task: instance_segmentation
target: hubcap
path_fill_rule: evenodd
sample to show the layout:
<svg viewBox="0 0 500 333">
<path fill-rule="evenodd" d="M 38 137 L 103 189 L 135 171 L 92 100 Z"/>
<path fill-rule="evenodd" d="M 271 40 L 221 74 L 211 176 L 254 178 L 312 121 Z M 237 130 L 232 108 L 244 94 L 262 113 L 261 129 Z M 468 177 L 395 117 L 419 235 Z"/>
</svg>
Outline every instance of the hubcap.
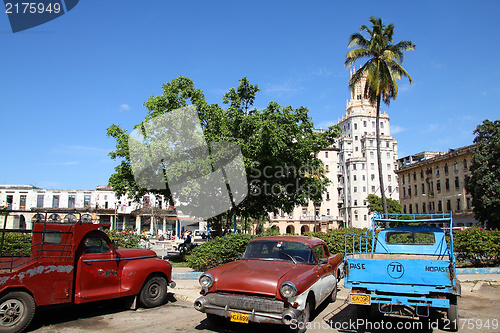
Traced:
<svg viewBox="0 0 500 333">
<path fill-rule="evenodd" d="M 25 309 L 24 304 L 20 301 L 16 299 L 11 299 L 3 302 L 0 306 L 0 326 L 12 326 L 19 322 L 21 319 Z"/>
</svg>

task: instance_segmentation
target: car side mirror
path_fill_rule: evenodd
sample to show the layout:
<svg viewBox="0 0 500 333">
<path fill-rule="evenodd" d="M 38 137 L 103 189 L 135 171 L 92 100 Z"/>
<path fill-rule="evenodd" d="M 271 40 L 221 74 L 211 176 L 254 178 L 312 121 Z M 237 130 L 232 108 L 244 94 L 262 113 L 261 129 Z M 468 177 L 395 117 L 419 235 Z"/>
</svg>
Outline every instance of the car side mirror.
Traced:
<svg viewBox="0 0 500 333">
<path fill-rule="evenodd" d="M 238 251 L 237 255 L 239 259 L 242 259 L 243 257 L 243 253 L 239 252 Z"/>
<path fill-rule="evenodd" d="M 319 265 L 323 265 L 328 263 L 328 258 L 323 258 L 319 260 Z"/>
<path fill-rule="evenodd" d="M 117 251 L 116 252 L 118 245 L 118 240 L 113 240 L 112 243 L 112 251 L 113 255 L 116 255 Z"/>
</svg>

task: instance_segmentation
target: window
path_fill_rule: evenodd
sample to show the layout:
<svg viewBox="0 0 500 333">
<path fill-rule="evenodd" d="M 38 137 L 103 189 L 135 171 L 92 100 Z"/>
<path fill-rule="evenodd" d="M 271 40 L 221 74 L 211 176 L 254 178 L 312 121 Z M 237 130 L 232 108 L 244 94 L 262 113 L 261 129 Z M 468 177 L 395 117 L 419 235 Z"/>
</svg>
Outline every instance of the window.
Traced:
<svg viewBox="0 0 500 333">
<path fill-rule="evenodd" d="M 85 195 L 84 198 L 84 206 L 85 208 L 90 206 L 90 204 L 91 196 L 89 195 Z"/>
<path fill-rule="evenodd" d="M 62 235 L 61 231 L 58 231 L 54 230 L 52 231 L 46 231 L 46 232 L 42 234 L 42 242 L 45 244 L 60 244 L 62 239 Z"/>
<path fill-rule="evenodd" d="M 372 127 L 375 128 L 375 121 L 372 121 Z"/>
<path fill-rule="evenodd" d="M 329 165 L 325 165 L 326 172 L 327 171 L 329 171 Z"/>
<path fill-rule="evenodd" d="M 440 201 L 442 200 L 438 201 L 438 212 L 442 212 L 443 211 L 442 208 L 442 201 Z"/>
<path fill-rule="evenodd" d="M 380 128 L 384 128 L 384 122 L 380 122 Z"/>
<path fill-rule="evenodd" d="M 421 179 L 424 179 L 424 172 L 425 171 L 421 170 L 420 175 Z"/>
<path fill-rule="evenodd" d="M 367 121 L 363 121 L 363 126 L 366 127 L 367 127 Z"/>
<path fill-rule="evenodd" d="M 450 185 L 449 178 L 446 178 L 445 183 L 445 187 L 446 191 L 449 191 L 450 189 Z"/>
<path fill-rule="evenodd" d="M 88 238 L 85 240 L 85 244 L 84 253 L 106 253 L 111 251 L 109 244 L 101 238 Z"/>
<path fill-rule="evenodd" d="M 388 175 L 388 180 L 389 182 L 393 180 L 392 179 L 391 175 Z"/>
<path fill-rule="evenodd" d="M 75 208 L 75 195 L 69 195 L 68 198 L 68 208 Z"/>
<path fill-rule="evenodd" d="M 436 189 L 438 193 L 442 190 L 441 189 L 440 180 L 437 180 L 436 183 Z"/>
<path fill-rule="evenodd" d="M 320 260 L 326 258 L 323 247 L 321 244 L 313 247 L 313 251 L 319 263 Z"/>
<path fill-rule="evenodd" d="M 417 185 L 414 185 L 415 193 L 414 193 L 416 197 L 418 194 L 417 189 Z"/>
<path fill-rule="evenodd" d="M 455 177 L 455 188 L 458 189 L 459 189 L 459 178 L 457 177 Z"/>
<path fill-rule="evenodd" d="M 398 231 L 386 232 L 386 243 L 389 244 L 415 245 L 433 245 L 435 242 L 435 236 L 433 232 L 416 232 L 404 231 L 402 232 Z"/>
<path fill-rule="evenodd" d="M 24 210 L 26 207 L 26 195 L 21 195 L 20 198 L 20 202 L 19 206 L 20 210 Z"/>
<path fill-rule="evenodd" d="M 354 192 L 356 193 L 357 191 L 357 186 L 354 186 L 353 191 Z"/>
<path fill-rule="evenodd" d="M 421 184 L 422 194 L 425 194 L 425 184 L 423 183 Z"/>
<path fill-rule="evenodd" d="M 468 170 L 468 164 L 467 159 L 464 159 L 463 164 L 464 170 Z"/>
<path fill-rule="evenodd" d="M 37 207 L 43 207 L 44 201 L 44 196 L 42 193 L 41 195 L 37 195 Z"/>
<path fill-rule="evenodd" d="M 388 163 L 387 166 L 387 170 L 391 170 L 391 164 Z"/>
<path fill-rule="evenodd" d="M 354 129 L 357 130 L 357 123 L 354 123 Z"/>
<path fill-rule="evenodd" d="M 457 205 L 456 209 L 457 211 L 461 211 L 461 203 L 460 198 L 458 198 L 456 203 Z"/>
<path fill-rule="evenodd" d="M 446 163 L 444 167 L 445 176 L 446 174 L 447 176 L 449 172 L 448 168 L 448 164 Z"/>
<path fill-rule="evenodd" d="M 371 180 L 374 181 L 375 179 L 375 175 L 373 174 L 371 174 Z"/>
<path fill-rule="evenodd" d="M 355 140 L 357 141 L 358 140 L 358 136 L 355 136 Z"/>
<path fill-rule="evenodd" d="M 325 154 L 325 158 L 328 158 L 328 151 L 326 151 Z"/>
<path fill-rule="evenodd" d="M 356 163 L 354 163 L 353 166 L 353 170 L 356 170 Z"/>
<path fill-rule="evenodd" d="M 372 193 L 375 193 L 375 186 L 372 186 L 371 189 Z"/>
<path fill-rule="evenodd" d="M 363 186 L 363 192 L 366 193 L 366 186 Z"/>
<path fill-rule="evenodd" d="M 374 163 L 372 163 L 370 164 L 371 170 L 372 170 L 376 169 L 374 167 Z"/>
<path fill-rule="evenodd" d="M 53 197 L 52 204 L 52 208 L 59 208 L 59 195 L 54 195 Z"/>
<path fill-rule="evenodd" d="M 439 175 L 440 174 L 439 167 L 440 166 L 436 166 L 436 175 Z"/>
<path fill-rule="evenodd" d="M 7 195 L 6 201 L 7 205 L 10 208 L 8 209 L 12 209 L 13 201 L 13 195 Z"/>
<path fill-rule="evenodd" d="M 374 152 L 372 151 L 370 151 L 370 158 L 374 158 Z"/>
<path fill-rule="evenodd" d="M 415 180 L 417 179 L 417 175 L 416 172 L 414 172 L 413 177 L 414 181 Z"/>
<path fill-rule="evenodd" d="M 353 180 L 356 181 L 357 180 L 357 176 L 355 175 L 353 175 Z"/>
<path fill-rule="evenodd" d="M 454 163 L 454 172 L 458 172 L 458 163 L 456 160 Z"/>
<path fill-rule="evenodd" d="M 357 206 L 358 204 L 357 200 L 354 200 L 354 206 Z"/>
<path fill-rule="evenodd" d="M 370 140 L 370 147 L 371 147 L 375 146 L 372 144 L 374 143 L 373 140 Z"/>
<path fill-rule="evenodd" d="M 446 205 L 447 211 L 450 211 L 451 209 L 451 201 L 449 200 L 447 200 L 447 204 Z"/>
</svg>

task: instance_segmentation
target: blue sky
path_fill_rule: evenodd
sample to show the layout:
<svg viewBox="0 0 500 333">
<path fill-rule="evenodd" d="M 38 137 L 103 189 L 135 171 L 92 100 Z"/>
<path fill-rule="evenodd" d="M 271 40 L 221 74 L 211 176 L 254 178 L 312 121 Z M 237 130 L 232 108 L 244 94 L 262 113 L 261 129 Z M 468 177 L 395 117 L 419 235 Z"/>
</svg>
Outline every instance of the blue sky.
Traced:
<svg viewBox="0 0 500 333">
<path fill-rule="evenodd" d="M 31 184 L 41 187 L 63 189 L 91 189 L 106 183 L 116 164 L 107 155 L 114 147 L 114 141 L 106 136 L 106 128 L 115 123 L 129 130 L 144 118 L 146 111 L 143 104 L 149 96 L 161 94 L 161 85 L 180 76 L 188 76 L 204 92 L 208 102 L 222 104 L 222 95 L 244 76 L 261 88 L 255 107 L 264 108 L 270 100 L 285 105 L 308 107 L 316 127 L 325 127 L 342 117 L 349 94 L 347 86 L 350 71 L 343 66 L 349 35 L 367 23 L 370 15 L 382 17 L 384 23 L 395 23 L 395 40 L 412 40 L 417 49 L 407 53 L 404 65 L 416 83 L 410 86 L 407 80 L 399 81 L 399 96 L 389 107 L 384 106 L 391 119 L 392 136 L 399 142 L 399 155 L 404 156 L 426 150 L 440 151 L 472 144 L 474 128 L 485 119 L 499 120 L 500 62 L 498 36 L 498 17 L 500 1 L 360 1 L 354 2 L 328 1 L 194 1 L 82 0 L 72 11 L 50 22 L 22 32 L 12 33 L 6 13 L 0 13 L 1 66 L 0 89 L 1 143 L 0 184 Z"/>
</svg>

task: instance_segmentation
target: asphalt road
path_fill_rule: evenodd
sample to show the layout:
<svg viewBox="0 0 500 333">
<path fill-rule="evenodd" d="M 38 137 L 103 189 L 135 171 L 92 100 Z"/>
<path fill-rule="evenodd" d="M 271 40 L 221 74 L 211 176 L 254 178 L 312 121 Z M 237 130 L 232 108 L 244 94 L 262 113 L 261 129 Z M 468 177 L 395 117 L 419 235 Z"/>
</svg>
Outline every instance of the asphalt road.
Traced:
<svg viewBox="0 0 500 333">
<path fill-rule="evenodd" d="M 117 300 L 78 305 L 53 306 L 39 309 L 28 331 L 35 332 L 149 332 L 213 332 L 272 333 L 287 332 L 282 326 L 225 323 L 221 326 L 214 326 L 207 320 L 205 315 L 193 309 L 192 297 L 196 295 L 195 289 L 189 292 L 189 282 L 179 289 L 193 296 L 186 296 L 170 293 L 166 304 L 157 308 L 149 309 L 140 308 L 135 311 L 125 309 L 122 300 Z M 322 305 L 313 315 L 313 319 L 309 326 L 308 332 L 447 332 L 442 328 L 436 328 L 437 323 L 432 320 L 417 321 L 388 318 L 373 311 L 369 322 L 357 319 L 355 310 L 340 299 L 334 303 Z M 500 332 L 500 285 L 485 283 L 480 289 L 476 287 L 472 292 L 474 284 L 468 284 L 459 302 L 460 332 Z M 345 295 L 347 291 L 341 290 L 339 296 Z"/>
</svg>

